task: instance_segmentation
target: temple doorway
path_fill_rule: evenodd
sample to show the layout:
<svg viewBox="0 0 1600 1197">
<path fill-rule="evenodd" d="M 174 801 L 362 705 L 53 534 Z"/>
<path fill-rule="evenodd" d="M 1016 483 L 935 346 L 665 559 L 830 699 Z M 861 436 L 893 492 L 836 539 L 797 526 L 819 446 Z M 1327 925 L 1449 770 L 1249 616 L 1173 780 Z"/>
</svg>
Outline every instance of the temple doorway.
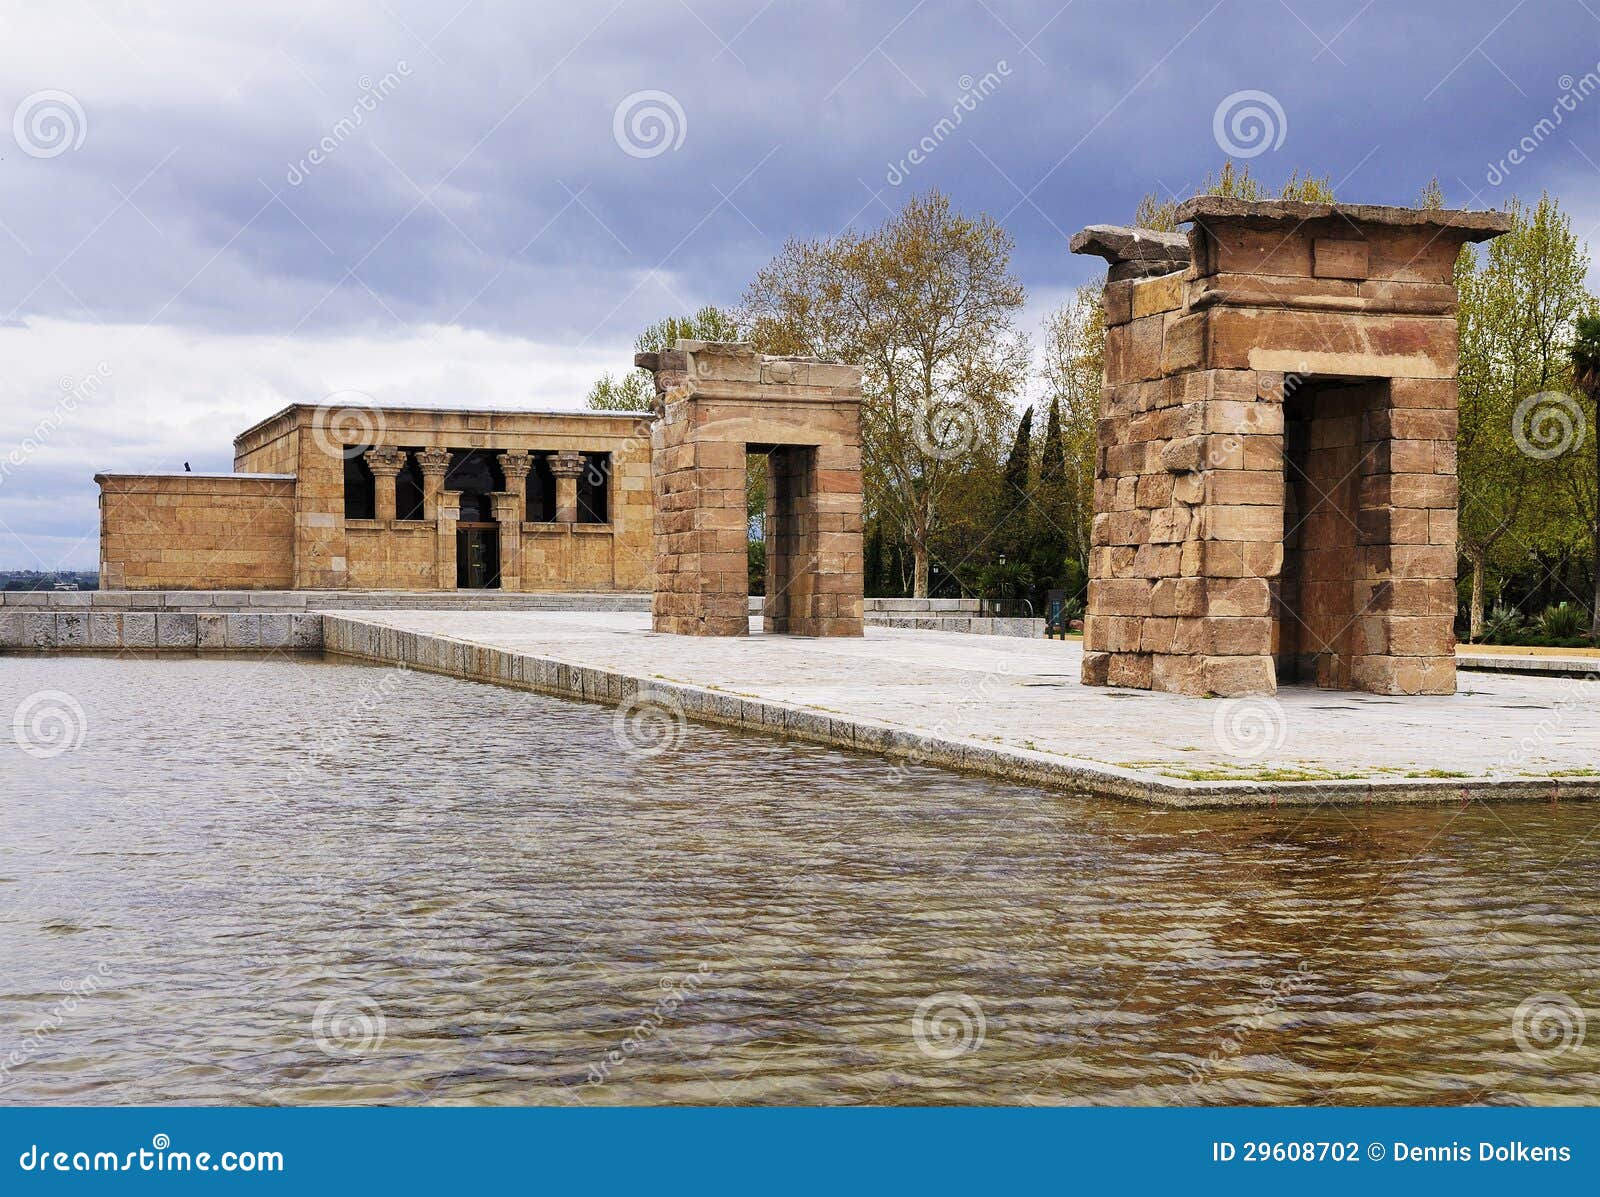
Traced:
<svg viewBox="0 0 1600 1197">
<path fill-rule="evenodd" d="M 501 586 L 498 524 L 489 523 L 464 523 L 457 525 L 457 589 L 497 589 Z"/>
</svg>

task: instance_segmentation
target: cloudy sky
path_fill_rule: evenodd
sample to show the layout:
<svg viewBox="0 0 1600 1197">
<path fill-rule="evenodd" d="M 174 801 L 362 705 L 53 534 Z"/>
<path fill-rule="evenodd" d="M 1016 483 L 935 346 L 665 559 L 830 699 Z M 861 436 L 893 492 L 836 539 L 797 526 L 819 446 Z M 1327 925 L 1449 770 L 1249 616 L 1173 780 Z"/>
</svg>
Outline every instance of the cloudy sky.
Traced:
<svg viewBox="0 0 1600 1197">
<path fill-rule="evenodd" d="M 911 191 L 936 187 L 1007 225 L 1030 297 L 1029 326 L 1094 269 L 1066 252 L 1068 234 L 1087 223 L 1125 221 L 1144 191 L 1184 193 L 1230 152 L 1271 182 L 1298 168 L 1330 175 L 1344 200 L 1406 204 L 1437 173 L 1453 206 L 1493 207 L 1550 189 L 1593 244 L 1600 236 L 1600 93 L 1562 109 L 1559 100 L 1600 80 L 1600 0 L 1186 0 L 1182 2 L 961 0 L 814 3 L 801 0 L 601 0 L 585 5 L 473 0 L 280 0 L 270 5 L 92 0 L 8 0 L 0 81 L 0 568 L 94 568 L 96 469 L 230 469 L 232 435 L 287 403 L 354 389 L 389 404 L 575 407 L 597 372 L 626 368 L 641 325 L 704 303 L 730 304 L 784 240 L 880 223 Z"/>
</svg>

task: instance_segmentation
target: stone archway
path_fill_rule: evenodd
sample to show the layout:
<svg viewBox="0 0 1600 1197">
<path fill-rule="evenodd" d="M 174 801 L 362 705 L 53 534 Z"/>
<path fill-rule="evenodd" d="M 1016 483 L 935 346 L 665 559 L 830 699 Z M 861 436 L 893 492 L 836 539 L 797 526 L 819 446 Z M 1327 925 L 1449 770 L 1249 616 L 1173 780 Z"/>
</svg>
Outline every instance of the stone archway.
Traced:
<svg viewBox="0 0 1600 1197">
<path fill-rule="evenodd" d="M 1177 220 L 1193 225 L 1186 244 L 1176 236 L 1094 225 L 1073 237 L 1072 250 L 1107 258 L 1105 375 L 1101 400 L 1083 682 L 1223 696 L 1274 692 L 1280 679 L 1387 694 L 1453 693 L 1457 491 L 1455 474 L 1457 334 L 1452 270 L 1461 246 L 1506 232 L 1510 219 L 1499 213 L 1196 198 L 1179 205 Z"/>
<path fill-rule="evenodd" d="M 746 482 L 746 455 L 765 452 L 770 461 L 767 521 L 769 582 L 763 608 L 763 630 L 809 636 L 860 636 L 863 630 L 863 568 L 859 369 L 835 361 L 759 355 L 747 344 L 680 340 L 668 351 L 638 355 L 635 364 L 655 374 L 658 415 L 652 430 L 656 572 L 652 607 L 654 631 L 693 635 L 734 636 L 749 632 Z"/>
</svg>

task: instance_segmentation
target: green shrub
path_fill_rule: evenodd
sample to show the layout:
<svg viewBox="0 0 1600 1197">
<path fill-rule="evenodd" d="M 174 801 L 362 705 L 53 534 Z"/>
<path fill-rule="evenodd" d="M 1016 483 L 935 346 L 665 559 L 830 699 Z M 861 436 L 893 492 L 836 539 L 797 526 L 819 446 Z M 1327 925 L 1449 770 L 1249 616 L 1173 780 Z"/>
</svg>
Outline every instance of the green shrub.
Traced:
<svg viewBox="0 0 1600 1197">
<path fill-rule="evenodd" d="M 1583 635 L 1588 622 L 1586 612 L 1574 604 L 1564 601 L 1557 605 L 1549 607 L 1540 616 L 1536 626 L 1540 635 L 1552 640 L 1567 640 Z"/>
</svg>

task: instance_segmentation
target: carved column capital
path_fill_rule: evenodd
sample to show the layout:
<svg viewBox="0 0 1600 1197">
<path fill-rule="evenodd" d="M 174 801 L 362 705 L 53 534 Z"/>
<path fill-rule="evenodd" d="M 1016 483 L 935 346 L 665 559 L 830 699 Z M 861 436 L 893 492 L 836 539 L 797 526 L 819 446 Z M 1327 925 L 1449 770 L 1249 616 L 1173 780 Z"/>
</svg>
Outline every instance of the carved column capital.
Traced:
<svg viewBox="0 0 1600 1197">
<path fill-rule="evenodd" d="M 448 470 L 452 456 L 448 450 L 440 449 L 422 449 L 415 454 L 419 467 L 425 476 L 430 475 L 443 476 Z"/>
<path fill-rule="evenodd" d="M 532 459 L 527 451 L 506 451 L 498 454 L 497 459 L 504 475 L 509 482 L 513 479 L 526 477 L 532 466 Z"/>
<path fill-rule="evenodd" d="M 367 450 L 363 456 L 372 473 L 378 477 L 394 477 L 404 468 L 407 456 L 404 450 L 390 447 L 380 447 Z"/>
<path fill-rule="evenodd" d="M 567 477 L 576 478 L 582 474 L 586 463 L 582 453 L 575 450 L 560 450 L 550 455 L 549 462 L 552 473 L 558 478 Z"/>
</svg>

